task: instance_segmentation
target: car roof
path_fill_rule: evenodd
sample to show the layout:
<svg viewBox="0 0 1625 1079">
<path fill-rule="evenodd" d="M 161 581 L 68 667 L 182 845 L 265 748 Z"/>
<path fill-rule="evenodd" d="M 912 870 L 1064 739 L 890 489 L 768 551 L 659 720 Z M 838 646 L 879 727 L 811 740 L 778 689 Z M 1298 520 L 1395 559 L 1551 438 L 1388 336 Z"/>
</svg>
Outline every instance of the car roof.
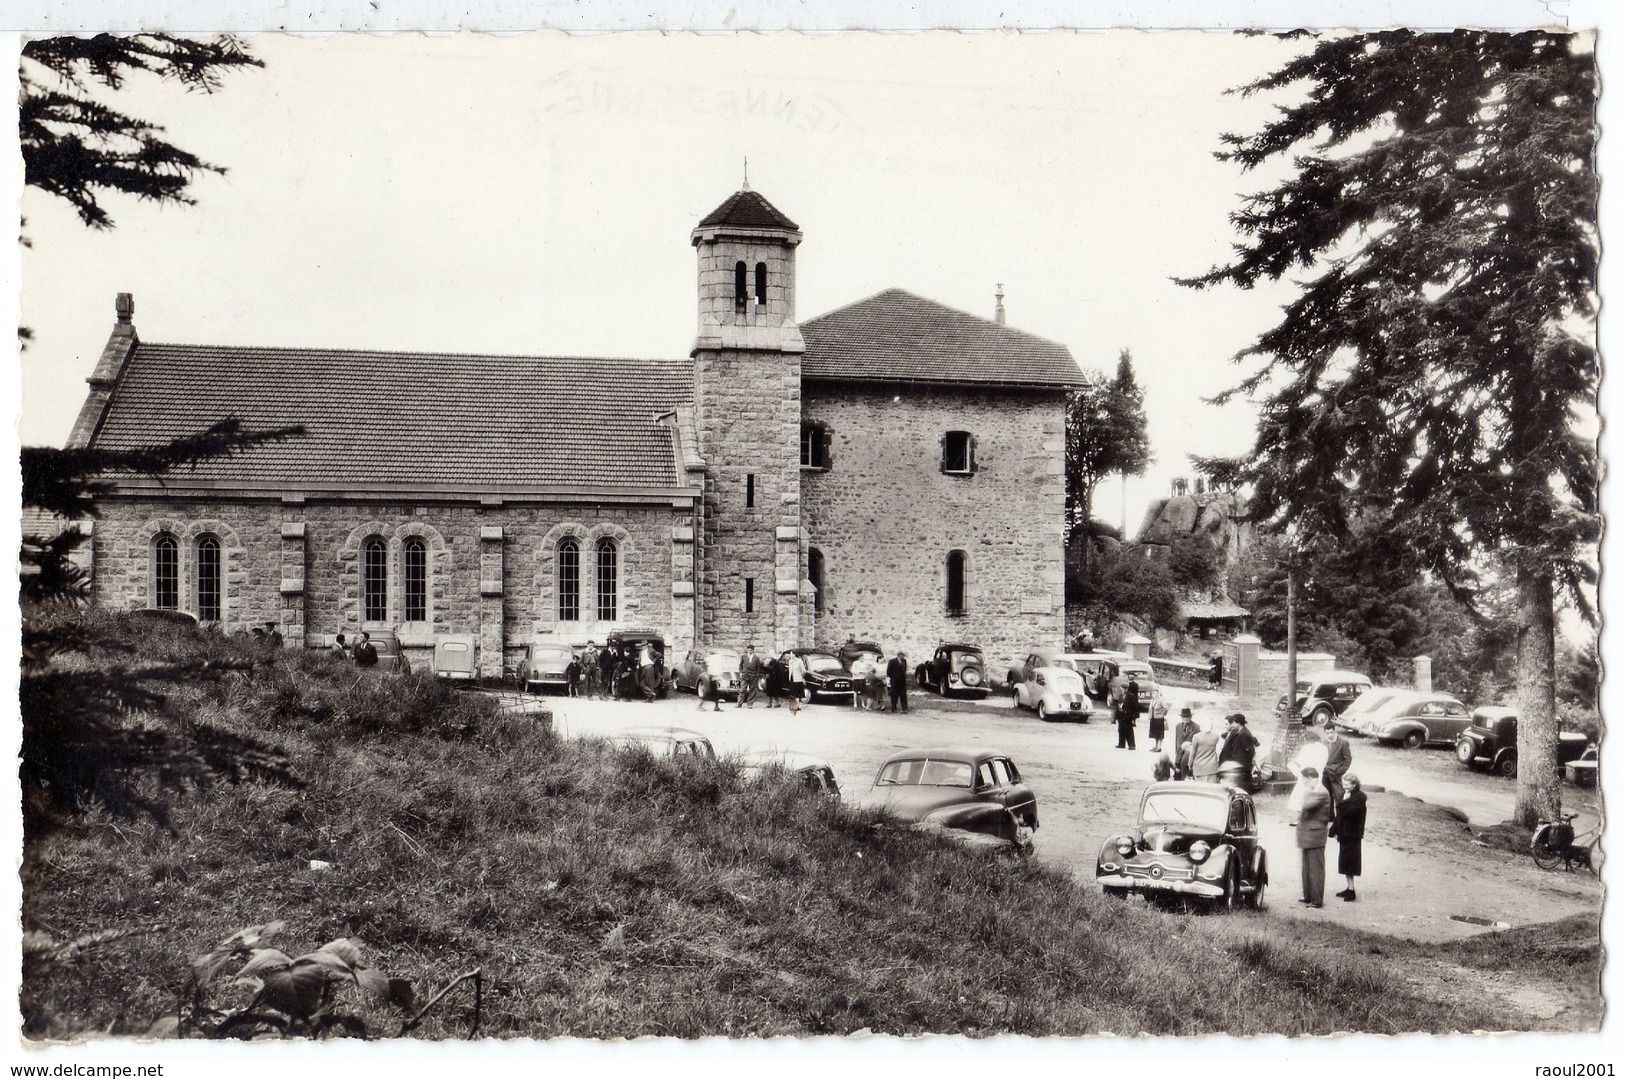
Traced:
<svg viewBox="0 0 1625 1079">
<path fill-rule="evenodd" d="M 782 765 L 786 770 L 797 771 L 810 768 L 823 768 L 833 770 L 828 760 L 817 755 L 796 750 L 782 749 L 766 749 L 746 752 L 739 755 L 740 761 L 748 766 L 770 766 L 775 764 Z"/>
<path fill-rule="evenodd" d="M 844 650 L 864 650 L 884 653 L 882 648 L 877 642 L 865 640 L 849 640 L 840 647 Z"/>
<path fill-rule="evenodd" d="M 1370 686 L 1371 682 L 1370 677 L 1362 673 L 1343 670 L 1330 670 L 1300 677 L 1299 681 L 1305 681 L 1312 683 L 1339 681 L 1346 681 L 1363 682 Z"/>
<path fill-rule="evenodd" d="M 933 746 L 905 749 L 892 754 L 885 759 L 883 766 L 895 761 L 923 758 L 949 760 L 958 759 L 975 763 L 994 757 L 1011 757 L 1008 753 L 1000 750 L 974 747 Z"/>
<path fill-rule="evenodd" d="M 938 649 L 947 649 L 963 651 L 972 651 L 980 653 L 982 650 L 980 646 L 975 644 L 959 642 L 946 642 L 939 644 Z"/>
<path fill-rule="evenodd" d="M 824 655 L 832 658 L 836 658 L 836 653 L 828 649 L 819 647 L 797 647 L 785 650 L 793 654 L 800 655 Z"/>
<path fill-rule="evenodd" d="M 1508 717 L 1517 718 L 1520 714 L 1519 708 L 1497 705 L 1484 705 L 1473 710 L 1473 715 L 1496 719 Z"/>
</svg>

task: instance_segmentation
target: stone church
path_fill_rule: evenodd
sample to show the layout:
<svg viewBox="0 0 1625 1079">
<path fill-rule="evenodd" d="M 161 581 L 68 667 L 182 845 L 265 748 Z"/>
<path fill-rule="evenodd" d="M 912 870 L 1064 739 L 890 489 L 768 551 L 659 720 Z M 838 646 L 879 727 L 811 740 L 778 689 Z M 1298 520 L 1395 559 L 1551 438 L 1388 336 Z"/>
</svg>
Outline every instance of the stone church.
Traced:
<svg viewBox="0 0 1625 1079">
<path fill-rule="evenodd" d="M 231 632 L 276 621 L 288 646 L 324 645 L 337 633 L 393 628 L 409 656 L 425 654 L 437 633 L 476 633 L 485 676 L 510 671 L 533 636 L 578 643 L 629 627 L 658 629 L 676 652 L 709 644 L 779 649 L 868 638 L 922 660 L 944 639 L 981 643 L 995 665 L 1063 637 L 1063 402 L 1081 373 L 1066 347 L 1004 325 L 1002 302 L 990 321 L 893 288 L 800 324 L 795 309 L 798 225 L 748 187 L 735 193 L 696 225 L 698 332 L 689 358 L 652 360 L 443 354 L 148 343 L 137 336 L 132 298 L 119 296 L 116 325 L 94 372 L 69 445 L 124 449 L 164 442 L 231 415 L 251 430 L 303 424 L 305 435 L 155 478 L 121 477 L 101 503 L 90 541 L 93 601 L 112 608 L 178 608 Z"/>
</svg>

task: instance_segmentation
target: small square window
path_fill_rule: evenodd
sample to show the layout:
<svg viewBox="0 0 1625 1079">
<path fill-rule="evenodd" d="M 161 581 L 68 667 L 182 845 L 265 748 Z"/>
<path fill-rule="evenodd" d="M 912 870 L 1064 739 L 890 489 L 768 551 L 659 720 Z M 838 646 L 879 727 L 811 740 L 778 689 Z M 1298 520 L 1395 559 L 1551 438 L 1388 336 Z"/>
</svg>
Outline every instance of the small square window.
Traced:
<svg viewBox="0 0 1625 1079">
<path fill-rule="evenodd" d="M 942 438 L 942 472 L 954 474 L 971 474 L 974 470 L 974 439 L 968 431 L 949 431 Z"/>
</svg>

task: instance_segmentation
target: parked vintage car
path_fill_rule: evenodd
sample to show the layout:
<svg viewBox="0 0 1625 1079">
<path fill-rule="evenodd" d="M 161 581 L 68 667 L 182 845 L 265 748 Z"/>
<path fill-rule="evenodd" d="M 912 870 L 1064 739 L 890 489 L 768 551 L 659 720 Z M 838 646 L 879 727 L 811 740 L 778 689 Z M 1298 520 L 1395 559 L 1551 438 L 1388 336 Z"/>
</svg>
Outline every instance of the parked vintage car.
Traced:
<svg viewBox="0 0 1625 1079">
<path fill-rule="evenodd" d="M 547 690 L 568 691 L 568 669 L 575 657 L 574 650 L 567 644 L 544 638 L 535 638 L 527 645 L 521 668 L 521 678 L 525 692 L 539 692 Z"/>
<path fill-rule="evenodd" d="M 657 675 L 657 696 L 664 699 L 667 695 L 668 683 L 667 647 L 664 638 L 657 630 L 632 628 L 610 632 L 606 637 L 606 649 L 612 646 L 635 658 L 646 643 L 653 651 Z M 622 691 L 636 696 L 636 691 L 629 682 L 622 685 Z"/>
<path fill-rule="evenodd" d="M 702 682 L 709 681 L 714 682 L 719 696 L 731 699 L 737 698 L 742 686 L 740 673 L 741 655 L 737 650 L 726 649 L 690 650 L 674 668 L 674 685 L 679 690 L 700 693 Z"/>
<path fill-rule="evenodd" d="M 1065 653 L 1066 657 L 1084 678 L 1085 689 L 1093 701 L 1103 704 L 1109 703 L 1111 683 L 1117 674 L 1121 663 L 1133 659 L 1128 653 L 1104 650 L 1080 653 Z"/>
<path fill-rule="evenodd" d="M 1291 713 L 1310 725 L 1318 726 L 1344 711 L 1362 694 L 1372 688 L 1370 677 L 1354 672 L 1333 670 L 1297 680 Z M 1287 695 L 1281 694 L 1275 709 L 1277 713 L 1288 713 Z"/>
<path fill-rule="evenodd" d="M 1112 663 L 1110 669 L 1114 672 L 1109 685 L 1106 703 L 1114 707 L 1120 705 L 1127 685 L 1132 676 L 1140 688 L 1139 696 L 1143 715 L 1167 718 L 1168 704 L 1156 682 L 1153 670 L 1148 662 L 1126 657 Z"/>
<path fill-rule="evenodd" d="M 840 789 L 832 767 L 825 758 L 794 750 L 771 749 L 749 752 L 740 757 L 742 775 L 751 779 L 763 778 L 777 771 L 792 782 L 808 791 L 840 800 Z"/>
<path fill-rule="evenodd" d="M 1359 734 L 1358 724 L 1367 717 L 1385 708 L 1400 698 L 1415 691 L 1407 688 L 1374 686 L 1360 694 L 1344 711 L 1334 716 L 1334 725 L 1346 733 Z"/>
<path fill-rule="evenodd" d="M 472 634 L 435 634 L 432 659 L 432 669 L 436 677 L 452 680 L 466 681 L 478 679 L 478 639 Z M 380 666 L 383 661 L 383 653 L 380 648 Z M 376 646 L 378 638 L 374 637 L 373 642 Z"/>
<path fill-rule="evenodd" d="M 863 803 L 882 807 L 897 818 L 926 827 L 945 828 L 1001 841 L 1020 851 L 1029 850 L 1039 823 L 1036 796 L 1023 782 L 1015 763 L 1005 754 L 987 749 L 942 747 L 903 750 L 890 756 L 882 765 Z"/>
<path fill-rule="evenodd" d="M 1517 775 L 1517 730 L 1519 713 L 1516 709 L 1499 706 L 1481 706 L 1473 711 L 1471 725 L 1457 737 L 1455 751 L 1458 761 L 1469 768 L 1488 770 L 1497 774 L 1510 777 Z M 1580 732 L 1560 732 L 1557 764 L 1560 772 L 1568 763 L 1581 759 L 1589 745 L 1589 739 Z"/>
<path fill-rule="evenodd" d="M 1227 910 L 1242 905 L 1261 908 L 1268 879 L 1267 856 L 1259 842 L 1254 801 L 1248 793 L 1231 785 L 1165 781 L 1148 786 L 1142 797 L 1135 830 L 1106 840 L 1097 859 L 1096 878 L 1107 894 L 1121 897 L 1140 891 L 1154 897 L 1185 897 L 1210 902 Z"/>
<path fill-rule="evenodd" d="M 887 657 L 879 644 L 871 641 L 848 640 L 838 651 L 837 656 L 842 666 L 849 670 L 856 670 L 860 657 L 866 656 L 880 666 L 883 670 L 887 662 Z"/>
<path fill-rule="evenodd" d="M 942 643 L 938 648 L 932 659 L 916 667 L 916 681 L 921 687 L 931 689 L 944 696 L 959 693 L 985 698 L 989 690 L 983 653 L 979 646 L 966 643 Z"/>
<path fill-rule="evenodd" d="M 1378 708 L 1364 710 L 1353 728 L 1359 733 L 1389 744 L 1399 744 L 1408 749 L 1417 749 L 1427 745 L 1452 745 L 1472 721 L 1469 712 L 1464 704 L 1452 695 L 1406 691 L 1391 696 Z M 1343 726 L 1343 717 L 1339 717 L 1338 725 Z"/>
<path fill-rule="evenodd" d="M 617 732 L 609 737 L 613 744 L 625 748 L 644 746 L 657 756 L 662 757 L 716 759 L 715 749 L 707 736 L 699 732 L 679 727 L 634 727 Z"/>
<path fill-rule="evenodd" d="M 798 648 L 789 650 L 801 658 L 806 668 L 802 696 L 803 702 L 810 703 L 822 696 L 843 696 L 854 699 L 854 677 L 851 671 L 843 665 L 836 656 L 822 649 L 810 648 Z"/>
<path fill-rule="evenodd" d="M 1040 719 L 1070 718 L 1087 722 L 1091 703 L 1085 691 L 1083 677 L 1074 667 L 1066 663 L 1062 653 L 1037 650 L 1027 656 L 1022 666 L 1012 669 L 1011 676 L 1014 680 L 1010 690 L 1015 707 L 1032 709 Z"/>
</svg>

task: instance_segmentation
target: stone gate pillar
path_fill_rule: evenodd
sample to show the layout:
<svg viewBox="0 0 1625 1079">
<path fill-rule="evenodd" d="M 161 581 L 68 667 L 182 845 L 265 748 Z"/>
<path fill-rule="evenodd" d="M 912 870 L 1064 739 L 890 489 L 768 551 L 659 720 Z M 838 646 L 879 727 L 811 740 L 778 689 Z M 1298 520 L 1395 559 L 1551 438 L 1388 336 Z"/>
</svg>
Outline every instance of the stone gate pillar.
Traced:
<svg viewBox="0 0 1625 1079">
<path fill-rule="evenodd" d="M 1423 693 L 1430 693 L 1433 689 L 1431 656 L 1414 656 L 1413 663 L 1413 683 L 1416 690 Z"/>
<path fill-rule="evenodd" d="M 1258 695 L 1260 677 L 1259 664 L 1260 638 L 1250 634 L 1240 634 L 1225 647 L 1226 670 L 1224 676 L 1224 688 L 1242 699 Z"/>
<path fill-rule="evenodd" d="M 1132 658 L 1143 662 L 1149 660 L 1151 640 L 1137 634 L 1132 634 L 1123 640 L 1123 648 Z"/>
</svg>

